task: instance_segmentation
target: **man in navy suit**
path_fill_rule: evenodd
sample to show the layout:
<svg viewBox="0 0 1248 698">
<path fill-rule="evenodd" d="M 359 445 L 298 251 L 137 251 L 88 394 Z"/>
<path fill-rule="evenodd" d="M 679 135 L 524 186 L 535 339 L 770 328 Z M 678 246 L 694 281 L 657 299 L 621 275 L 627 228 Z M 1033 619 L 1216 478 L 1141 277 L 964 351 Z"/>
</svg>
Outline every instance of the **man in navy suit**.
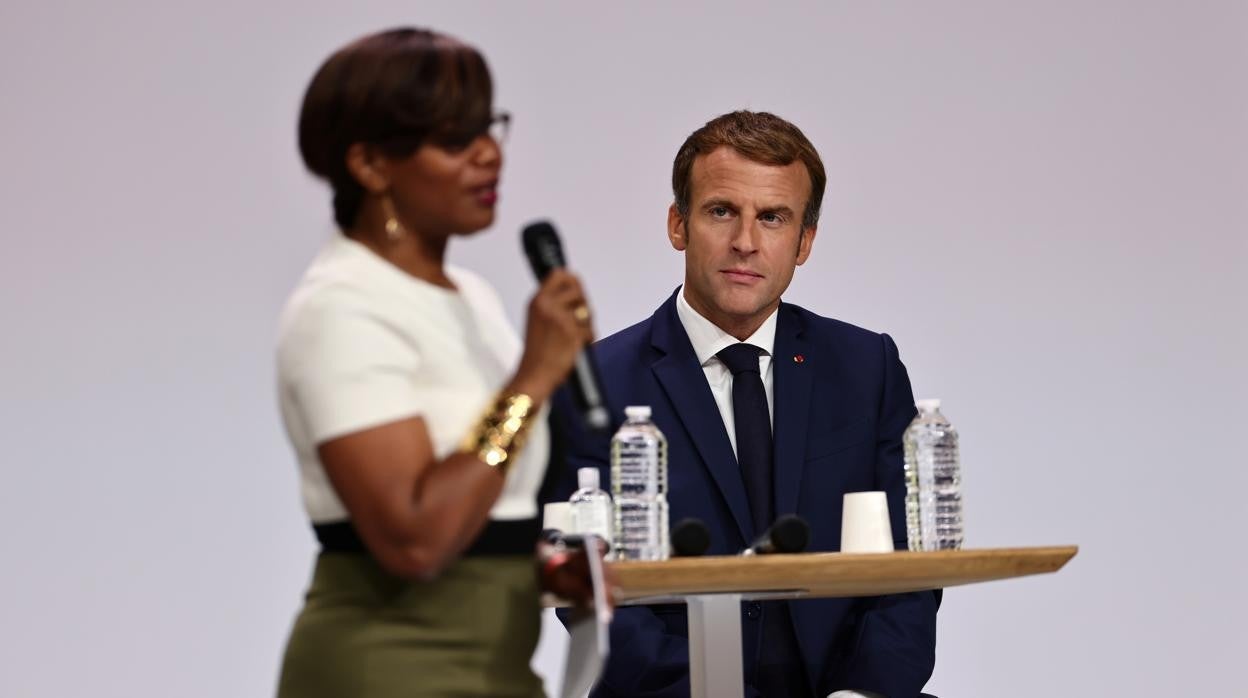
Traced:
<svg viewBox="0 0 1248 698">
<path fill-rule="evenodd" d="M 781 514 L 795 513 L 810 523 L 810 552 L 839 549 L 843 493 L 883 489 L 887 494 L 896 548 L 905 549 L 902 435 L 915 413 L 909 380 L 892 338 L 815 314 L 780 300 L 796 269 L 811 255 L 826 178 L 820 156 L 797 127 L 771 114 L 740 111 L 718 117 L 690 135 L 677 154 L 673 169 L 674 200 L 667 217 L 671 246 L 685 254 L 685 283 L 648 319 L 598 342 L 595 349 L 606 393 L 616 405 L 648 405 L 669 442 L 669 497 L 671 522 L 692 516 L 708 524 L 713 542 L 708 554 L 735 554 L 749 545 Z M 916 697 L 933 671 L 938 591 L 875 597 L 742 603 L 744 678 L 747 695 L 773 697 L 877 696 Z M 611 629 L 611 656 L 594 696 L 689 696 L 687 624 L 684 605 L 618 608 Z M 609 482 L 606 444 L 583 436 L 573 441 L 571 459 L 577 466 L 597 466 Z"/>
</svg>

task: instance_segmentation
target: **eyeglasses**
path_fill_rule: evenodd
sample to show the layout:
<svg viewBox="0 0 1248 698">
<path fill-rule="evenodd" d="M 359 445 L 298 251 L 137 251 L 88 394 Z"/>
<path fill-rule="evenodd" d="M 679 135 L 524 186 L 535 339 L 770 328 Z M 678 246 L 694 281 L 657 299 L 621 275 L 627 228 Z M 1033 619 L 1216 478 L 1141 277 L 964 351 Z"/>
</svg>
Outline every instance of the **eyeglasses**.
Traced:
<svg viewBox="0 0 1248 698">
<path fill-rule="evenodd" d="M 510 113 L 506 111 L 495 111 L 491 117 L 488 127 L 487 132 L 499 145 L 503 145 L 506 141 L 510 130 L 512 117 Z"/>
<path fill-rule="evenodd" d="M 432 134 L 422 139 L 413 139 L 408 136 L 381 141 L 377 144 L 391 152 L 401 154 L 409 153 L 423 143 L 435 144 L 449 151 L 458 152 L 467 149 L 479 138 L 487 135 L 500 146 L 504 144 L 508 138 L 512 117 L 508 111 L 496 111 L 490 117 L 484 128 L 474 129 L 470 127 L 457 132 L 444 130 Z"/>
</svg>

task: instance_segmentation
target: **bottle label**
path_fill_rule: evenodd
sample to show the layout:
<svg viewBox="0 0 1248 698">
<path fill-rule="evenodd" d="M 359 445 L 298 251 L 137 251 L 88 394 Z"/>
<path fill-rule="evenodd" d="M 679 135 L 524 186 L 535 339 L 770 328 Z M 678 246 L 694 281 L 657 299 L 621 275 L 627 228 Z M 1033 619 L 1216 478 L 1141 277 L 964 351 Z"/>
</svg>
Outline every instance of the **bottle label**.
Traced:
<svg viewBox="0 0 1248 698">
<path fill-rule="evenodd" d="M 598 535 L 608 543 L 612 543 L 612 512 L 606 499 L 599 501 L 577 503 L 573 508 L 573 524 L 577 533 Z"/>
</svg>

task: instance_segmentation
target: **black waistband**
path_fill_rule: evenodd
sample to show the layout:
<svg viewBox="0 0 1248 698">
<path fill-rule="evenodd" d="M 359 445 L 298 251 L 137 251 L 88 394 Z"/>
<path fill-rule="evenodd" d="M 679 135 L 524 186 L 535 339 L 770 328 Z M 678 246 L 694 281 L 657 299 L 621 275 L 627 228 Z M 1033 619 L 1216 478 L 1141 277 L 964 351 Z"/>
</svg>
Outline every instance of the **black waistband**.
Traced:
<svg viewBox="0 0 1248 698">
<path fill-rule="evenodd" d="M 540 532 L 539 519 L 532 519 L 500 521 L 491 520 L 471 546 L 461 554 L 465 557 L 489 556 L 532 555 Z M 367 553 L 367 548 L 350 521 L 313 524 L 314 532 L 324 552 Z"/>
</svg>

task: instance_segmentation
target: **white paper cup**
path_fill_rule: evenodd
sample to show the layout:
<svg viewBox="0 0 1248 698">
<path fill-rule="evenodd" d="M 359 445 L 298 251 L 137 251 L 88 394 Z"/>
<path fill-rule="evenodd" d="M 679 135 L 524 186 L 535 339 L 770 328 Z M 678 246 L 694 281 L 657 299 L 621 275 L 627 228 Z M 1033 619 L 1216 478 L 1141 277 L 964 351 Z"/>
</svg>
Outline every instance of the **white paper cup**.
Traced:
<svg viewBox="0 0 1248 698">
<path fill-rule="evenodd" d="M 558 530 L 564 533 L 575 533 L 573 524 L 571 506 L 569 502 L 546 503 L 543 508 L 543 530 L 552 529 Z"/>
<path fill-rule="evenodd" d="M 871 553 L 894 552 L 894 547 L 885 492 L 879 491 L 845 493 L 843 501 L 841 552 L 854 553 Z"/>
</svg>

